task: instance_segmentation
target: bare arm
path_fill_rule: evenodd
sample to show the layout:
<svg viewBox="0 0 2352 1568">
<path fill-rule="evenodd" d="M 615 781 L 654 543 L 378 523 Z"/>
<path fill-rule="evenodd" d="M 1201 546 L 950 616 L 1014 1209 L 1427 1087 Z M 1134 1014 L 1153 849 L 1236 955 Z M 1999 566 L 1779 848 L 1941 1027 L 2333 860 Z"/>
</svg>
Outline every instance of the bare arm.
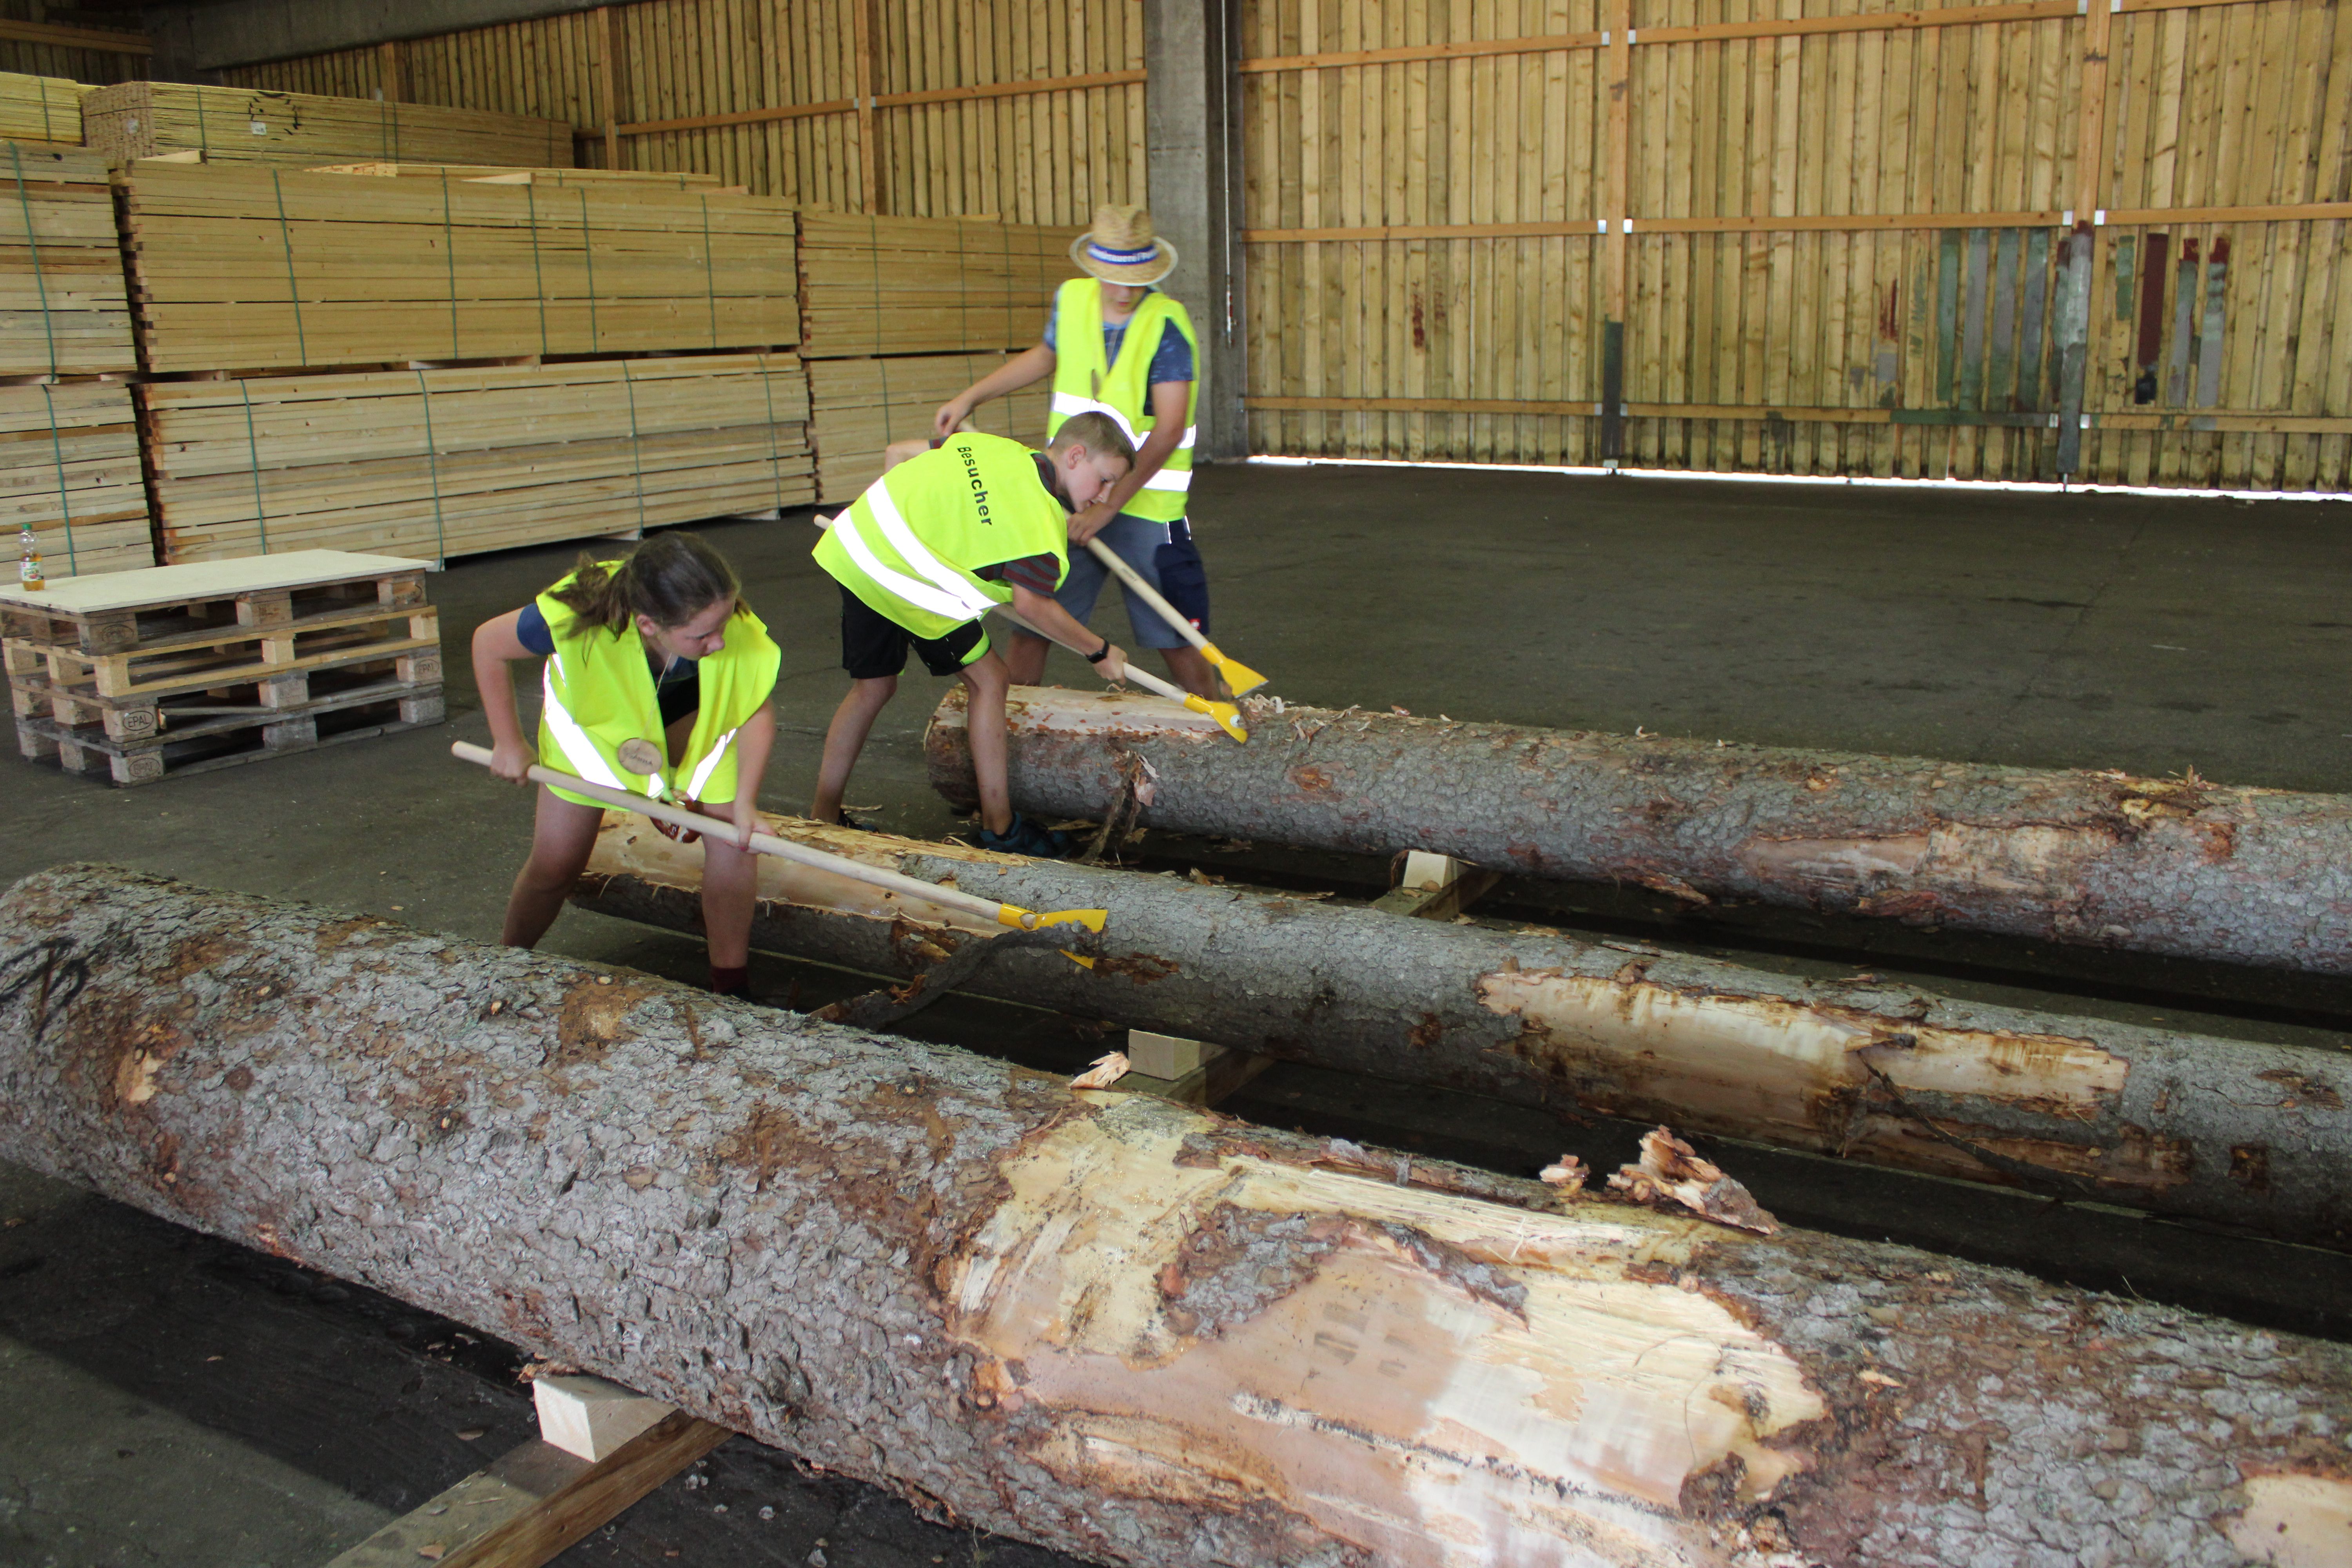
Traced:
<svg viewBox="0 0 2352 1568">
<path fill-rule="evenodd" d="M 1143 443 L 1127 474 L 1094 502 L 1071 517 L 1068 535 L 1073 542 L 1082 543 L 1093 538 L 1163 467 L 1180 445 L 1184 435 L 1192 384 L 1189 382 L 1153 383 L 1150 390 L 1154 427 Z"/>
<path fill-rule="evenodd" d="M 941 439 L 953 433 L 980 405 L 1052 375 L 1057 363 L 1055 352 L 1041 342 L 1012 359 L 936 411 L 933 433 Z"/>
<path fill-rule="evenodd" d="M 1097 637 L 1052 597 L 1015 584 L 1012 606 L 1016 614 L 1035 631 L 1083 656 L 1095 651 Z M 1095 668 L 1106 681 L 1115 682 L 1124 679 L 1126 659 L 1123 651 L 1103 640 L 1109 652 Z"/>
<path fill-rule="evenodd" d="M 498 778 L 518 784 L 528 784 L 527 770 L 536 760 L 536 752 L 521 733 L 509 664 L 539 657 L 520 642 L 517 627 L 521 611 L 517 609 L 481 624 L 473 635 L 470 647 L 473 670 L 493 743 L 490 771 Z"/>
<path fill-rule="evenodd" d="M 775 731 L 772 700 L 762 704 L 740 727 L 734 741 L 738 749 L 736 794 L 729 812 L 734 826 L 735 847 L 747 848 L 751 836 L 761 827 L 755 800 L 772 752 Z"/>
</svg>

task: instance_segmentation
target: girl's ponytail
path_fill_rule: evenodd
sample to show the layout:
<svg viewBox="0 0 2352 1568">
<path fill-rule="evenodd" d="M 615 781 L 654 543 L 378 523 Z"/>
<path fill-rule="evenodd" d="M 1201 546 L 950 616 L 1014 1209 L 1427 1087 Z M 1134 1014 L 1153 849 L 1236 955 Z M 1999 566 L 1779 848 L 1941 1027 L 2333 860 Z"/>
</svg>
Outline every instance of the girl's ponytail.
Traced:
<svg viewBox="0 0 2352 1568">
<path fill-rule="evenodd" d="M 683 625 L 715 603 L 726 599 L 740 608 L 740 584 L 733 570 L 719 553 L 697 534 L 673 531 L 657 534 L 641 542 L 627 557 L 609 566 L 584 551 L 579 558 L 572 582 L 552 595 L 572 612 L 583 626 L 598 626 L 618 636 L 636 615 L 645 615 L 663 628 Z"/>
</svg>

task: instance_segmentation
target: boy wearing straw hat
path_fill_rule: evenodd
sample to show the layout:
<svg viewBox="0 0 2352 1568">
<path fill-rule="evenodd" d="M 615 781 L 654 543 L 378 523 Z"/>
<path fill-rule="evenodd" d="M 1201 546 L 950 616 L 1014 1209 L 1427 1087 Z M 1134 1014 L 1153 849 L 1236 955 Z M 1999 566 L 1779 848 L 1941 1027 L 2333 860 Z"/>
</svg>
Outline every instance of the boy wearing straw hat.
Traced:
<svg viewBox="0 0 2352 1568">
<path fill-rule="evenodd" d="M 984 402 L 1051 375 L 1053 389 L 1048 436 L 1076 414 L 1093 412 L 1110 416 L 1138 449 L 1128 475 L 1069 520 L 1068 538 L 1076 545 L 1098 536 L 1203 633 L 1209 617 L 1205 574 L 1186 519 L 1197 400 L 1197 340 L 1184 306 L 1154 288 L 1178 263 L 1174 246 L 1154 235 L 1149 210 L 1132 205 L 1103 205 L 1070 251 L 1083 276 L 1061 284 L 1042 341 L 939 408 L 934 436 L 944 440 Z M 1122 585 L 1136 642 L 1160 651 L 1174 680 L 1199 696 L 1221 695 L 1211 663 L 1156 612 Z M 1055 600 L 1082 625 L 1090 616 L 1108 570 L 1091 552 L 1075 551 Z M 1016 684 L 1035 684 L 1042 677 L 1048 644 L 1016 631 L 1009 637 L 1004 659 Z"/>
</svg>

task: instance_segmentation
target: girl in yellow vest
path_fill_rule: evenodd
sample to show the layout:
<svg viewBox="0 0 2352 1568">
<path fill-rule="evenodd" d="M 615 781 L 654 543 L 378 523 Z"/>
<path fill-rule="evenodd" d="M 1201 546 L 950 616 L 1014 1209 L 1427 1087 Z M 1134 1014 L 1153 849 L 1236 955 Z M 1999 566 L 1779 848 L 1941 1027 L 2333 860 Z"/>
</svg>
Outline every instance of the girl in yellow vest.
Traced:
<svg viewBox="0 0 2352 1568">
<path fill-rule="evenodd" d="M 1205 634 L 1209 618 L 1205 576 L 1187 519 L 1198 389 L 1196 337 L 1183 305 L 1153 289 L 1178 263 L 1174 247 L 1154 236 L 1150 213 L 1140 206 L 1099 207 L 1091 230 L 1072 244 L 1072 258 L 1087 276 L 1062 283 L 1043 340 L 936 411 L 935 437 L 954 433 L 981 404 L 1051 375 L 1053 389 L 1048 436 L 1076 413 L 1097 412 L 1109 416 L 1138 450 L 1126 477 L 1070 519 L 1068 537 L 1074 546 L 1097 536 Z M 1135 640 L 1161 653 L 1173 679 L 1200 696 L 1222 696 L 1212 665 L 1173 627 L 1122 584 Z M 1081 625 L 1089 618 L 1108 571 L 1091 551 L 1072 550 L 1068 574 L 1055 597 Z M 1004 658 L 1015 685 L 1041 680 L 1048 646 L 1044 639 L 1011 632 Z"/>
<path fill-rule="evenodd" d="M 492 773 L 520 785 L 534 763 L 602 784 L 688 806 L 725 825 L 704 836 L 703 908 L 714 992 L 743 992 L 756 887 L 755 858 L 745 848 L 758 823 L 754 798 L 774 739 L 772 697 L 781 652 L 741 597 L 736 574 L 719 553 L 696 535 L 669 531 L 646 540 L 625 559 L 600 561 L 583 552 L 576 567 L 529 605 L 482 624 L 472 637 L 473 666 L 493 741 Z M 554 921 L 589 858 L 604 812 L 601 805 L 572 792 L 541 787 L 530 856 L 514 883 L 503 926 L 506 945 L 531 948 Z M 538 744 L 527 742 L 519 722 L 509 664 L 544 658 Z"/>
</svg>

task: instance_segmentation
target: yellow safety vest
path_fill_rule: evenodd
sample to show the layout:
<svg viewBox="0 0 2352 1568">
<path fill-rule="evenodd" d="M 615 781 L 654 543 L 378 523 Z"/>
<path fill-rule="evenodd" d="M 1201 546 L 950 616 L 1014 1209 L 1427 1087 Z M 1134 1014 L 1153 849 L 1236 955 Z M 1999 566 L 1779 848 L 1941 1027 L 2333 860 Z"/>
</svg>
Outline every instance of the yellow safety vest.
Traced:
<svg viewBox="0 0 2352 1568">
<path fill-rule="evenodd" d="M 574 613 L 552 596 L 573 580 L 569 574 L 536 600 L 553 637 L 554 651 L 545 663 L 539 747 L 541 763 L 608 787 L 627 790 L 663 801 L 689 799 L 718 805 L 734 801 L 738 785 L 736 734 L 773 693 L 782 656 L 761 621 L 745 607 L 726 624 L 723 649 L 698 661 L 699 706 L 681 762 L 670 765 L 653 672 L 633 617 L 617 632 L 580 625 Z M 557 796 L 583 805 L 604 804 L 557 788 Z M 622 751 L 634 740 L 652 748 L 634 747 L 625 761 Z M 652 759 L 648 773 L 632 766 Z"/>
<path fill-rule="evenodd" d="M 1146 296 L 1130 319 L 1115 363 L 1105 365 L 1100 279 L 1081 276 L 1060 285 L 1055 300 L 1055 368 L 1048 425 L 1049 438 L 1070 416 L 1087 411 L 1104 412 L 1115 420 L 1139 451 L 1154 428 L 1149 381 L 1150 367 L 1164 331 L 1178 331 L 1198 357 L 1197 339 L 1183 305 L 1157 290 Z M 1196 374 L 1188 393 L 1183 437 L 1164 465 L 1125 505 L 1124 512 L 1152 521 L 1171 522 L 1185 518 L 1195 438 L 1199 382 Z"/>
<path fill-rule="evenodd" d="M 813 552 L 819 565 L 874 610 L 919 638 L 937 638 L 1012 600 L 1011 584 L 979 578 L 974 569 L 1050 552 L 1057 563 L 1057 578 L 1067 574 L 1067 510 L 1040 479 L 1034 452 L 1016 441 L 978 432 L 963 432 L 899 465 L 872 485 L 821 537 Z"/>
</svg>

